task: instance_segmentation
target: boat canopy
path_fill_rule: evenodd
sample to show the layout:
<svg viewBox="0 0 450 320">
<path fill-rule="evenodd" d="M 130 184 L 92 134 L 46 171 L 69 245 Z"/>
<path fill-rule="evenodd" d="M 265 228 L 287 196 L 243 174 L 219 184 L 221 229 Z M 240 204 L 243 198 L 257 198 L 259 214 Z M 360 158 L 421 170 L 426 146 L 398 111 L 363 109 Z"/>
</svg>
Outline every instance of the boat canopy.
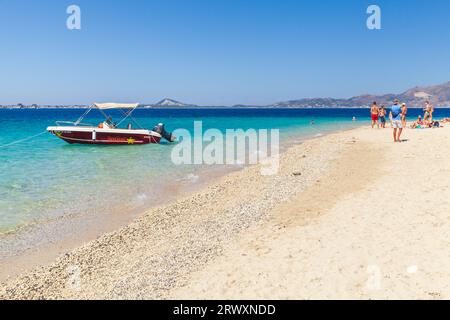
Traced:
<svg viewBox="0 0 450 320">
<path fill-rule="evenodd" d="M 139 103 L 130 104 L 116 103 L 94 103 L 94 106 L 97 108 L 101 110 L 112 109 L 134 109 L 138 107 L 139 105 Z"/>
<path fill-rule="evenodd" d="M 140 125 L 136 123 L 137 122 L 133 119 L 131 117 L 132 112 L 139 106 L 139 103 L 128 104 L 120 103 L 95 103 L 89 107 L 78 119 L 78 120 L 72 123 L 76 126 L 78 126 L 81 122 L 88 114 L 91 110 L 95 108 L 99 110 L 105 117 L 107 119 L 111 118 L 102 110 L 113 109 L 119 109 L 123 114 L 124 118 L 117 125 L 117 126 L 128 118 L 131 118 L 140 128 Z M 130 109 L 130 110 L 126 112 L 120 109 Z M 65 122 L 59 121 L 58 120 L 57 124 L 59 123 L 63 123 Z"/>
</svg>

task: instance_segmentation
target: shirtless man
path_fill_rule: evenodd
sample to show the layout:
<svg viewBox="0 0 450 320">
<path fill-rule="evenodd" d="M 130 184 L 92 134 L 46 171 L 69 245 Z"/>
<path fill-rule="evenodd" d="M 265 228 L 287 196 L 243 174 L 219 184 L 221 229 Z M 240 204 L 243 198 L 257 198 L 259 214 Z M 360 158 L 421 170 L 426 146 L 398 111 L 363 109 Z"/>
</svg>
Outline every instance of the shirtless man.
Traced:
<svg viewBox="0 0 450 320">
<path fill-rule="evenodd" d="M 426 100 L 425 108 L 422 110 L 424 110 L 424 114 L 423 121 L 427 122 L 431 122 L 432 118 L 433 108 L 428 100 L 427 102 Z"/>
<path fill-rule="evenodd" d="M 373 129 L 376 124 L 378 129 L 379 127 L 379 121 L 378 123 L 379 115 L 379 109 L 376 102 L 375 101 L 372 105 L 371 110 L 371 117 L 372 123 L 372 127 Z"/>
</svg>

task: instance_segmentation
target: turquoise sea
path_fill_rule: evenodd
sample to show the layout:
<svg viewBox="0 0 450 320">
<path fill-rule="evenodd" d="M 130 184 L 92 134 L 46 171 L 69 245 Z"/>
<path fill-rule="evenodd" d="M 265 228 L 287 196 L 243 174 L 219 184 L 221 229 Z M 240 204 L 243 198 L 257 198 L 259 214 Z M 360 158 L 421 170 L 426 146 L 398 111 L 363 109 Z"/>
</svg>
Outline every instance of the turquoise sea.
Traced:
<svg viewBox="0 0 450 320">
<path fill-rule="evenodd" d="M 47 133 L 6 147 L 1 146 L 44 132 L 47 126 L 54 125 L 56 120 L 69 121 L 75 120 L 85 111 L 80 109 L 1 109 L 0 114 L 0 233 L 11 231 L 21 225 L 57 218 L 62 216 L 88 212 L 94 214 L 119 206 L 130 209 L 143 208 L 153 203 L 158 203 L 180 185 L 188 188 L 190 184 L 194 185 L 203 179 L 209 168 L 189 165 L 175 166 L 171 161 L 172 144 L 136 146 L 104 146 L 70 145 Z M 192 131 L 194 121 L 202 120 L 204 129 L 215 128 L 222 130 L 242 128 L 267 129 L 280 129 L 280 139 L 282 143 L 324 134 L 328 132 L 350 128 L 368 123 L 368 111 L 361 109 L 305 109 L 209 109 L 137 109 L 133 117 L 144 127 L 151 128 L 158 122 L 164 122 L 168 131 L 183 128 Z M 101 119 L 99 114 L 92 113 L 85 121 L 97 124 Z M 450 116 L 450 110 L 446 109 L 441 111 Z M 357 117 L 359 121 L 352 121 L 353 116 Z"/>
</svg>

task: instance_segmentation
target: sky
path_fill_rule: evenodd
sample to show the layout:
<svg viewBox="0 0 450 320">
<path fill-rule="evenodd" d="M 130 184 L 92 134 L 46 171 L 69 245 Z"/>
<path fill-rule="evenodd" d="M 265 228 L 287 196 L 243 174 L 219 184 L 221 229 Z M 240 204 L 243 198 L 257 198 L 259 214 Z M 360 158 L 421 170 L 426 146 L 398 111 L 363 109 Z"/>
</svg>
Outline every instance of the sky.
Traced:
<svg viewBox="0 0 450 320">
<path fill-rule="evenodd" d="M 241 104 L 264 105 L 292 99 L 319 97 L 346 98 L 362 94 L 399 93 L 417 85 L 439 84 L 450 80 L 450 0 L 342 0 L 113 0 L 0 0 L 0 104 L 84 104 L 107 101 L 153 103 L 166 97 L 189 103 L 204 105 L 228 105 Z M 366 26 L 368 5 L 377 4 L 381 10 L 381 30 L 369 30 Z M 69 30 L 65 24 L 68 18 L 67 7 L 74 4 L 81 8 L 81 30 Z"/>
</svg>

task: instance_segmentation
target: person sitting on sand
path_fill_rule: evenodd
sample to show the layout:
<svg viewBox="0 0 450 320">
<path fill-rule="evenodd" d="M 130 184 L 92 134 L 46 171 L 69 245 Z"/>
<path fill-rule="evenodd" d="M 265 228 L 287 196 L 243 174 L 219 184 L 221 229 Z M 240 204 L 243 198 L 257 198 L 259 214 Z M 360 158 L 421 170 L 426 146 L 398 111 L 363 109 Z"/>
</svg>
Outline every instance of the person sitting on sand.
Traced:
<svg viewBox="0 0 450 320">
<path fill-rule="evenodd" d="M 414 122 L 411 126 L 412 129 L 418 129 L 423 128 L 424 124 L 423 120 L 422 122 L 422 118 L 419 114 L 417 121 Z"/>
<path fill-rule="evenodd" d="M 440 122 L 438 121 L 431 121 L 430 126 L 432 128 L 440 128 L 441 126 Z"/>
<path fill-rule="evenodd" d="M 405 108 L 402 108 L 399 104 L 399 100 L 395 98 L 393 106 L 392 105 L 391 110 L 393 121 L 393 132 L 394 142 L 401 142 L 400 138 L 402 133 L 403 129 L 402 121 Z"/>
<path fill-rule="evenodd" d="M 376 124 L 378 129 L 379 127 L 379 121 L 378 123 L 379 117 L 379 109 L 376 102 L 373 102 L 371 109 L 371 117 L 372 123 L 372 127 L 373 129 Z"/>
</svg>

